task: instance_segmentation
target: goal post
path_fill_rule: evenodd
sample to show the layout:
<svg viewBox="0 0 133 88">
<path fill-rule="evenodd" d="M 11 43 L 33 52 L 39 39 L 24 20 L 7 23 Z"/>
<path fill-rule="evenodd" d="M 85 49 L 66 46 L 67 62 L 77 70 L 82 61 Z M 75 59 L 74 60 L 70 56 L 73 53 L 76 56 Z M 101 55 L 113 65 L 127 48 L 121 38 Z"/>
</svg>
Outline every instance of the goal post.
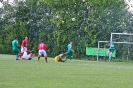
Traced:
<svg viewBox="0 0 133 88">
<path fill-rule="evenodd" d="M 97 56 L 97 62 L 99 58 L 99 53 L 100 43 L 107 43 L 109 41 L 98 41 L 98 45 Z"/>
<path fill-rule="evenodd" d="M 129 36 L 133 35 L 132 33 L 111 33 L 110 41 L 112 42 L 113 40 L 113 35 L 125 35 Z"/>
<path fill-rule="evenodd" d="M 129 37 L 129 39 L 125 41 L 117 41 L 119 42 L 113 41 L 113 39 L 116 40 L 113 38 L 115 34 L 116 35 L 127 36 L 131 37 L 129 36 L 133 36 L 133 34 L 131 33 L 111 33 L 110 42 L 114 43 L 115 45 L 115 43 L 118 44 L 130 44 L 128 45 L 133 44 L 133 39 L 132 41 Z M 97 54 L 97 62 L 99 59 L 99 54 L 100 44 L 103 43 L 107 43 L 109 41 L 98 41 L 98 45 Z M 129 52 L 129 51 L 128 50 L 128 52 Z"/>
</svg>

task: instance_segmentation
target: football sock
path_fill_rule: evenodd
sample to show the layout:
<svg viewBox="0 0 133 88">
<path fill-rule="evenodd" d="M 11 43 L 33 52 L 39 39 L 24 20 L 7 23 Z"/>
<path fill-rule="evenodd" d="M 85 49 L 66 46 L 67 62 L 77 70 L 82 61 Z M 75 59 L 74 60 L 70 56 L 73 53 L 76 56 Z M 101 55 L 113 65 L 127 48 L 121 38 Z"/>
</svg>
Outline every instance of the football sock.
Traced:
<svg viewBox="0 0 133 88">
<path fill-rule="evenodd" d="M 72 60 L 72 56 L 70 56 L 70 60 Z"/>
<path fill-rule="evenodd" d="M 20 59 L 23 55 L 23 53 L 20 53 Z"/>
<path fill-rule="evenodd" d="M 18 59 L 20 55 L 16 55 L 16 60 L 20 60 Z"/>
<path fill-rule="evenodd" d="M 111 60 L 111 55 L 109 55 L 109 60 Z"/>
<path fill-rule="evenodd" d="M 40 60 L 40 56 L 38 56 L 38 62 Z"/>
<path fill-rule="evenodd" d="M 45 57 L 45 61 L 47 62 L 47 57 Z"/>
</svg>

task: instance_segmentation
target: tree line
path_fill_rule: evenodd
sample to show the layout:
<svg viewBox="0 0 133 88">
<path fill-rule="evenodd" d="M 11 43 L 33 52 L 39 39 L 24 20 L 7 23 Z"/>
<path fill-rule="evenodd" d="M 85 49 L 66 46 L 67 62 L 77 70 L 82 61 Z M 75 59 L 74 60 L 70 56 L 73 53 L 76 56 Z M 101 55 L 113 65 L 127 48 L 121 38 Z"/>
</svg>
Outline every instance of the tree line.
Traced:
<svg viewBox="0 0 133 88">
<path fill-rule="evenodd" d="M 97 47 L 97 43 L 101 40 L 106 41 L 110 39 L 110 33 L 113 32 L 121 32 L 125 31 L 129 33 L 132 33 L 133 29 L 133 21 L 132 16 L 133 14 L 129 11 L 128 10 L 128 6 L 125 2 L 124 0 L 70 0 L 30 0 L 22 1 L 14 0 L 14 4 L 9 4 L 9 2 L 2 1 L 3 5 L 3 6 L 0 10 L 0 20 L 0 31 L 0 53 L 7 54 L 13 54 L 12 50 L 11 49 L 11 41 L 15 38 L 13 37 L 18 36 L 20 45 L 23 39 L 27 34 L 29 37 L 29 44 L 28 48 L 34 50 L 36 54 L 37 52 L 37 46 L 39 42 L 39 41 L 44 40 L 44 42 L 48 45 L 49 49 L 48 52 L 47 50 L 49 56 L 54 57 L 54 56 L 60 54 L 58 53 L 66 52 L 67 48 L 67 44 L 71 41 L 73 41 L 73 47 L 75 51 L 74 56 L 76 58 L 84 58 L 86 55 L 86 46 L 91 47 Z M 118 56 L 121 53 L 126 53 L 124 52 L 118 52 Z M 118 46 L 119 47 L 121 47 L 117 49 L 120 49 L 122 47 Z"/>
</svg>

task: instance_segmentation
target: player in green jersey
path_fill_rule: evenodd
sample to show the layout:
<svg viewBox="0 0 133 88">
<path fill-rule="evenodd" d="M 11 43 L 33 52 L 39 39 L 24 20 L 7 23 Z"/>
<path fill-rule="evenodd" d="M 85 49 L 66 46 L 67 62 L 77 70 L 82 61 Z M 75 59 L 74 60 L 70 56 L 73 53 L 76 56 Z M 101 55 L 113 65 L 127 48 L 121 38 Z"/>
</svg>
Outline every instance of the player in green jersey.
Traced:
<svg viewBox="0 0 133 88">
<path fill-rule="evenodd" d="M 18 47 L 18 38 L 16 36 L 15 38 L 12 42 L 12 51 L 15 52 L 16 56 L 16 60 L 19 60 L 20 52 L 19 48 Z"/>
<path fill-rule="evenodd" d="M 73 54 L 74 50 L 73 52 L 72 46 L 72 42 L 71 41 L 69 45 L 68 43 L 67 49 L 68 47 L 67 54 L 66 58 L 68 59 L 68 57 L 71 61 L 72 60 Z"/>
<path fill-rule="evenodd" d="M 113 42 L 108 41 L 106 45 L 109 46 L 108 57 L 109 55 L 109 61 L 113 60 L 112 59 L 112 55 L 116 48 Z"/>
</svg>

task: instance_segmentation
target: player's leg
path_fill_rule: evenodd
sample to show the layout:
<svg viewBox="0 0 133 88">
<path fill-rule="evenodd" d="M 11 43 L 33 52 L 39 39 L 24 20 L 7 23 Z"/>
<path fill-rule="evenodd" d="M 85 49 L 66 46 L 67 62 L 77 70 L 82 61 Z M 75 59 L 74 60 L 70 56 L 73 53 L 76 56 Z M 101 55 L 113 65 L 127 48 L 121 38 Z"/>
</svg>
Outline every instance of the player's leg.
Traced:
<svg viewBox="0 0 133 88">
<path fill-rule="evenodd" d="M 108 61 L 110 61 L 110 48 L 108 51 Z"/>
<path fill-rule="evenodd" d="M 72 60 L 72 51 L 70 50 L 68 50 L 67 57 L 68 58 L 71 60 Z"/>
<path fill-rule="evenodd" d="M 29 60 L 32 60 L 32 58 L 29 58 Z"/>
<path fill-rule="evenodd" d="M 27 49 L 27 47 L 24 47 L 24 51 L 28 50 Z"/>
<path fill-rule="evenodd" d="M 67 61 L 63 59 L 65 58 L 60 58 L 59 62 L 60 60 L 60 62 L 64 62 Z"/>
<path fill-rule="evenodd" d="M 60 62 L 65 62 L 66 60 L 66 56 L 63 54 L 61 54 L 60 59 L 59 57 Z"/>
<path fill-rule="evenodd" d="M 72 60 L 73 56 L 73 52 L 71 50 L 70 55 L 70 60 Z"/>
<path fill-rule="evenodd" d="M 16 54 L 16 60 L 19 60 L 20 55 L 20 51 L 17 47 L 15 50 Z"/>
<path fill-rule="evenodd" d="M 21 47 L 20 59 L 22 57 L 23 55 L 23 54 L 27 49 L 27 47 Z"/>
<path fill-rule="evenodd" d="M 45 61 L 48 62 L 47 55 L 46 51 L 44 50 L 43 49 L 43 53 Z"/>
<path fill-rule="evenodd" d="M 68 50 L 67 53 L 66 59 L 70 59 L 70 50 Z"/>
<path fill-rule="evenodd" d="M 24 53 L 21 57 L 22 61 L 23 59 L 24 61 L 25 55 Z M 21 53 L 20 54 L 21 56 Z"/>
<path fill-rule="evenodd" d="M 20 59 L 21 58 L 22 58 L 24 51 L 24 47 L 21 47 Z"/>
<path fill-rule="evenodd" d="M 112 55 L 115 50 L 116 49 L 111 49 L 111 54 L 110 57 L 112 61 Z"/>
<path fill-rule="evenodd" d="M 109 61 L 111 61 L 112 57 L 112 52 L 109 52 Z"/>
<path fill-rule="evenodd" d="M 32 59 L 35 55 L 31 53 L 30 56 L 29 60 L 33 60 Z"/>
<path fill-rule="evenodd" d="M 72 56 L 69 56 L 70 62 L 72 60 Z"/>
<path fill-rule="evenodd" d="M 40 59 L 40 57 L 42 54 L 42 50 L 39 50 L 38 53 L 38 63 Z"/>
<path fill-rule="evenodd" d="M 63 57 L 63 61 L 65 62 L 67 60 L 65 54 Z"/>
<path fill-rule="evenodd" d="M 67 53 L 66 59 L 70 59 L 70 55 L 68 54 Z"/>
</svg>

